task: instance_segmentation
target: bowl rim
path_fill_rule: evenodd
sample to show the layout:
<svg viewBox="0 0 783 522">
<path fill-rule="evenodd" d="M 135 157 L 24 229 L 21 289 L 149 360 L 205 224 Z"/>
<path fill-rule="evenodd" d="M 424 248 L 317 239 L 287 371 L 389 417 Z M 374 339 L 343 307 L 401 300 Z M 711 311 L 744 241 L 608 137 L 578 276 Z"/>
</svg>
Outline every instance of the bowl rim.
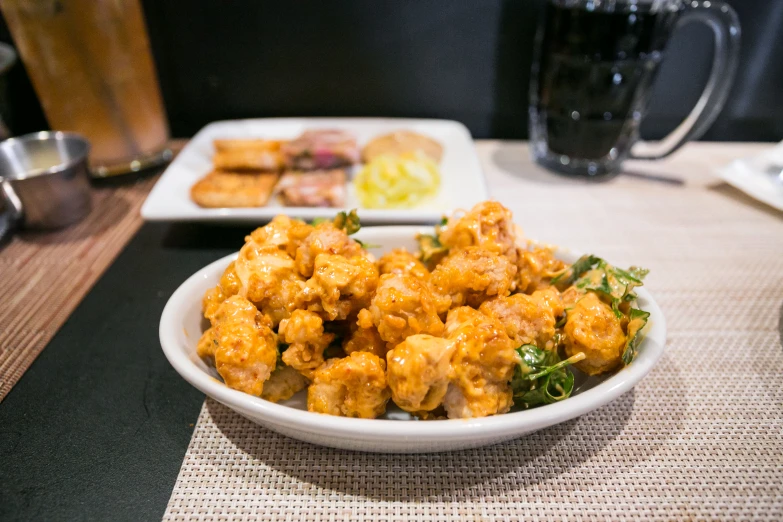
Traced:
<svg viewBox="0 0 783 522">
<path fill-rule="evenodd" d="M 18 181 L 50 175 L 62 173 L 71 169 L 87 160 L 91 149 L 91 144 L 85 137 L 77 133 L 66 131 L 40 131 L 8 138 L 0 143 L 0 151 L 11 148 L 17 145 L 23 147 L 28 143 L 38 141 L 62 142 L 71 141 L 81 145 L 82 149 L 78 154 L 67 160 L 55 164 L 50 167 L 35 168 L 11 175 L 0 173 L 0 181 Z"/>
<path fill-rule="evenodd" d="M 639 354 L 634 362 L 595 386 L 563 401 L 533 409 L 480 418 L 427 421 L 405 421 L 385 419 L 363 419 L 340 417 L 306 411 L 275 403 L 232 389 L 199 368 L 179 345 L 178 336 L 182 333 L 183 312 L 191 302 L 196 289 L 204 279 L 218 277 L 238 253 L 233 253 L 216 260 L 193 274 L 177 288 L 164 307 L 159 328 L 160 342 L 165 355 L 176 371 L 187 381 L 208 396 L 243 414 L 283 426 L 306 432 L 349 438 L 405 439 L 416 438 L 448 440 L 502 436 L 527 433 L 571 419 L 598 408 L 618 398 L 630 390 L 650 372 L 665 350 L 666 328 L 664 316 L 651 294 L 643 287 L 635 290 L 651 315 L 648 330 L 639 348 Z M 434 227 L 402 226 L 364 227 L 357 236 L 370 236 L 375 241 L 423 232 L 432 231 Z M 574 251 L 568 257 L 578 256 Z M 195 341 L 191 352 L 195 352 Z"/>
</svg>

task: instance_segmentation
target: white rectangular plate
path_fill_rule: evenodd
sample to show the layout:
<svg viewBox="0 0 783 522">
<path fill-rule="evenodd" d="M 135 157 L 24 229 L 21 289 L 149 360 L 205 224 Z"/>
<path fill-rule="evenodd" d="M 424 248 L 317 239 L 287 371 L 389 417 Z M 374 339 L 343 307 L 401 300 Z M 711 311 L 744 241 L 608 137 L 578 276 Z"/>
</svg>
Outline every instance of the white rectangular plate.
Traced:
<svg viewBox="0 0 783 522">
<path fill-rule="evenodd" d="M 486 184 L 470 133 L 462 123 L 446 120 L 351 118 L 271 118 L 224 121 L 211 123 L 198 132 L 165 171 L 146 200 L 141 210 L 142 218 L 151 221 L 191 221 L 241 223 L 263 223 L 282 212 L 293 217 L 308 219 L 334 216 L 339 209 L 329 208 L 284 207 L 275 200 L 270 200 L 266 207 L 210 209 L 200 207 L 190 199 L 190 187 L 212 169 L 213 140 L 223 138 L 293 139 L 307 129 L 338 128 L 354 133 L 362 146 L 374 137 L 402 129 L 415 131 L 438 140 L 445 147 L 441 165 L 441 186 L 438 196 L 416 208 L 395 210 L 363 209 L 359 204 L 349 181 L 345 208 L 357 208 L 364 224 L 419 223 L 435 223 L 443 214 L 459 208 L 467 209 L 487 198 Z"/>
</svg>

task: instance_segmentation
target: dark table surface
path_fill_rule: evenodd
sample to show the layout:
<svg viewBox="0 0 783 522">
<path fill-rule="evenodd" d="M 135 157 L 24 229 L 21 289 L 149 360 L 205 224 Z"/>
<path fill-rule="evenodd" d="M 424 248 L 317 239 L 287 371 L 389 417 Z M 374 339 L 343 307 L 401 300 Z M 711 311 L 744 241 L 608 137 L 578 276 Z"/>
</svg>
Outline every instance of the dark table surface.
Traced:
<svg viewBox="0 0 783 522">
<path fill-rule="evenodd" d="M 203 401 L 203 395 L 179 377 L 165 358 L 158 342 L 159 317 L 170 294 L 192 273 L 212 261 L 234 251 L 249 229 L 189 225 L 145 224 L 1 404 L 0 408 L 0 520 L 161 520 Z"/>
</svg>

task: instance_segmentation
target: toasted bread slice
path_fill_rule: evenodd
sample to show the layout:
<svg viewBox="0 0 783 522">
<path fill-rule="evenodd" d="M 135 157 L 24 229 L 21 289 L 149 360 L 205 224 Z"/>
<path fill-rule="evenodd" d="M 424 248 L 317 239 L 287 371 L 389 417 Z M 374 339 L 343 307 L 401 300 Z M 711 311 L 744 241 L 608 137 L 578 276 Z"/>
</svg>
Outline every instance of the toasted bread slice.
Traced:
<svg viewBox="0 0 783 522">
<path fill-rule="evenodd" d="M 237 170 L 270 171 L 280 170 L 285 162 L 280 150 L 283 142 L 279 140 L 245 139 L 221 139 L 212 141 L 216 151 L 212 159 L 215 170 L 233 171 Z"/>
<path fill-rule="evenodd" d="M 427 136 L 412 131 L 403 130 L 377 137 L 367 143 L 362 152 L 362 157 L 364 162 L 368 163 L 378 156 L 385 155 L 398 156 L 405 153 L 411 152 L 420 151 L 437 163 L 441 161 L 443 153 L 443 146 L 437 141 Z"/>
<path fill-rule="evenodd" d="M 332 170 L 300 171 L 285 171 L 275 190 L 284 206 L 295 207 L 342 207 L 344 204 L 347 176 L 344 169 L 333 169 Z"/>
<path fill-rule="evenodd" d="M 278 173 L 240 173 L 215 170 L 211 172 L 192 186 L 191 191 L 191 199 L 200 206 L 209 208 L 242 207 L 260 207 L 266 204 L 278 179 Z"/>
<path fill-rule="evenodd" d="M 281 147 L 287 141 L 283 140 L 249 139 L 216 139 L 212 141 L 216 151 L 232 151 L 240 149 L 251 149 L 260 150 L 279 151 Z"/>
</svg>

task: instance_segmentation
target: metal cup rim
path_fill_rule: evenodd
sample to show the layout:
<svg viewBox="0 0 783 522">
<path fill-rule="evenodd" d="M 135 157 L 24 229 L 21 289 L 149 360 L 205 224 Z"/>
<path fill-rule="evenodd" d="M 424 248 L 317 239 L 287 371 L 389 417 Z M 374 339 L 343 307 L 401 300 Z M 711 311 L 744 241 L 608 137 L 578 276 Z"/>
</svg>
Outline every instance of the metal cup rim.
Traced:
<svg viewBox="0 0 783 522">
<path fill-rule="evenodd" d="M 33 169 L 21 174 L 12 176 L 4 176 L 0 173 L 0 181 L 14 181 L 27 179 L 61 173 L 72 168 L 80 163 L 85 161 L 90 151 L 91 146 L 88 140 L 80 134 L 71 132 L 61 131 L 40 131 L 15 137 L 12 137 L 0 142 L 0 149 L 11 146 L 15 143 L 22 144 L 33 141 L 44 141 L 48 140 L 61 141 L 69 139 L 81 142 L 84 147 L 84 152 L 71 159 L 48 168 Z"/>
</svg>

